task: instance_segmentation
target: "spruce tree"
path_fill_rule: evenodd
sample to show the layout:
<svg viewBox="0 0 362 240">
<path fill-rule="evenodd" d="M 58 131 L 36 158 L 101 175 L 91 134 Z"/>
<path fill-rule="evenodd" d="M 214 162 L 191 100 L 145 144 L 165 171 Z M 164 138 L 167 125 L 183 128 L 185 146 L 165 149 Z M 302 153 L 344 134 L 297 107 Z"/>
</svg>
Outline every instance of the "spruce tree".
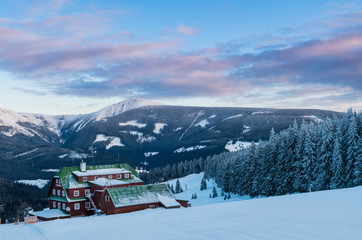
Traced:
<svg viewBox="0 0 362 240">
<path fill-rule="evenodd" d="M 217 191 L 214 185 L 212 192 L 212 198 L 218 197 Z"/>
<path fill-rule="evenodd" d="M 205 178 L 202 178 L 200 188 L 201 191 L 206 189 L 207 188 L 207 184 Z"/>
<path fill-rule="evenodd" d="M 184 192 L 183 191 L 181 187 L 179 179 L 177 179 L 175 192 L 178 193 Z"/>
</svg>

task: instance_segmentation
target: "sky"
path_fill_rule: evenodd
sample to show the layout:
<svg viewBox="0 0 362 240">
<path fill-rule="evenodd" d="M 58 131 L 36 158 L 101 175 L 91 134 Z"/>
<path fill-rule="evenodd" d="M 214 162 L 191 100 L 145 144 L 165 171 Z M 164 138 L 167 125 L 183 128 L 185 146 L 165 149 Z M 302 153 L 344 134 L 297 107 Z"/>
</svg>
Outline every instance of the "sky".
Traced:
<svg viewBox="0 0 362 240">
<path fill-rule="evenodd" d="M 63 0 L 0 0 L 0 107 L 20 112 L 51 114 L 75 114 L 92 112 L 130 97 L 139 97 L 173 105 L 286 108 L 315 108 L 342 111 L 352 108 L 357 111 L 362 111 L 362 1 L 341 1 L 307 0 L 303 1 L 233 0 L 228 1 L 214 0 L 179 0 L 175 1 L 157 0 L 148 1 L 120 0 L 81 1 Z"/>
</svg>

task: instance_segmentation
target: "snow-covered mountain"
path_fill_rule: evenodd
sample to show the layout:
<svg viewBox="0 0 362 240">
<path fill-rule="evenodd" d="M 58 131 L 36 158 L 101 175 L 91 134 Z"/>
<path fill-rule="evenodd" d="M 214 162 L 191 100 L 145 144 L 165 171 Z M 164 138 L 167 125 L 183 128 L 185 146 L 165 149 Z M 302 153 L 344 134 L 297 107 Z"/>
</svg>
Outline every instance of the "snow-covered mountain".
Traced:
<svg viewBox="0 0 362 240">
<path fill-rule="evenodd" d="M 318 121 L 340 113 L 325 110 L 295 109 L 239 108 L 221 107 L 196 107 L 170 106 L 138 98 L 131 98 L 89 114 L 52 116 L 48 115 L 18 113 L 8 110 L 0 110 L 0 157 L 3 161 L 4 168 L 0 168 L 0 175 L 19 180 L 19 176 L 46 179 L 49 174 L 41 169 L 59 168 L 65 165 L 71 165 L 75 161 L 90 158 L 92 149 L 96 151 L 95 158 L 96 164 L 111 163 L 117 160 L 129 163 L 134 166 L 153 167 L 165 165 L 228 151 L 236 151 L 248 146 L 252 141 L 256 142 L 260 139 L 267 139 L 272 128 L 277 132 L 287 128 L 295 120 L 300 123 L 302 121 Z"/>
<path fill-rule="evenodd" d="M 34 123 L 40 126 L 46 127 L 49 130 L 61 137 L 66 137 L 69 133 L 73 131 L 77 132 L 79 131 L 90 123 L 95 121 L 99 121 L 106 118 L 118 115 L 124 112 L 134 109 L 146 106 L 159 105 L 164 105 L 164 104 L 140 98 L 134 97 L 136 98 L 130 98 L 112 105 L 106 107 L 98 111 L 91 113 L 87 114 L 71 115 L 55 115 L 55 116 L 40 114 L 23 113 L 22 115 L 30 119 Z"/>
</svg>

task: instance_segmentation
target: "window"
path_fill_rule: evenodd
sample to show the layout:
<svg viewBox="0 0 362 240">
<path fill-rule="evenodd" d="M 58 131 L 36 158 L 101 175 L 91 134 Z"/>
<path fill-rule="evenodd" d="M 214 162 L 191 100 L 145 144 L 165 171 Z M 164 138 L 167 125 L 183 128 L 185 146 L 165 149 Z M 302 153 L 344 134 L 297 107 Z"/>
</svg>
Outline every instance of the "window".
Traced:
<svg viewBox="0 0 362 240">
<path fill-rule="evenodd" d="M 94 180 L 97 180 L 98 178 L 98 176 L 94 176 Z"/>
<path fill-rule="evenodd" d="M 109 179 L 111 180 L 112 179 L 112 175 L 109 175 L 108 178 Z"/>
<path fill-rule="evenodd" d="M 88 208 L 86 209 L 90 208 L 90 202 L 86 202 L 85 204 L 85 208 Z"/>
<path fill-rule="evenodd" d="M 117 174 L 117 179 L 121 179 L 121 174 Z"/>
<path fill-rule="evenodd" d="M 62 205 L 62 209 L 65 210 L 66 208 L 66 204 L 64 202 Z"/>
<path fill-rule="evenodd" d="M 129 178 L 129 174 L 124 174 L 124 178 Z"/>
<path fill-rule="evenodd" d="M 54 200 L 53 204 L 53 208 L 56 208 L 56 202 Z"/>
<path fill-rule="evenodd" d="M 63 189 L 62 194 L 62 196 L 65 197 L 65 193 Z"/>
<path fill-rule="evenodd" d="M 83 177 L 83 182 L 86 182 L 87 181 L 87 177 Z"/>
<path fill-rule="evenodd" d="M 80 204 L 79 203 L 75 203 L 74 205 L 74 209 L 77 210 L 81 209 L 80 208 Z"/>
<path fill-rule="evenodd" d="M 85 189 L 85 195 L 86 195 L 90 194 L 90 189 Z"/>
<path fill-rule="evenodd" d="M 155 207 L 155 205 L 149 205 L 149 208 L 154 209 Z"/>
<path fill-rule="evenodd" d="M 79 191 L 77 190 L 75 191 L 74 192 L 74 196 L 77 197 L 79 196 Z"/>
<path fill-rule="evenodd" d="M 60 196 L 61 196 L 61 193 L 59 189 L 57 191 L 57 195 Z"/>
<path fill-rule="evenodd" d="M 58 184 L 59 183 L 59 179 L 56 179 L 56 184 Z"/>
<path fill-rule="evenodd" d="M 58 203 L 58 209 L 62 208 L 61 207 L 61 203 L 59 201 Z"/>
<path fill-rule="evenodd" d="M 56 189 L 53 189 L 52 191 L 53 195 L 56 195 Z"/>
</svg>

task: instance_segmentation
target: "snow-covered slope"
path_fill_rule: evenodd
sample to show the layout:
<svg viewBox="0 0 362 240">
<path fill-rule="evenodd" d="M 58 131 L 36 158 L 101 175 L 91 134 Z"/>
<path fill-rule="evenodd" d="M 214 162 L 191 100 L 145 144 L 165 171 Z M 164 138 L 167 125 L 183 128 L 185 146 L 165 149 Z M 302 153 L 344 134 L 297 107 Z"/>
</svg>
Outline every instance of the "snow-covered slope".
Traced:
<svg viewBox="0 0 362 240">
<path fill-rule="evenodd" d="M 92 114 L 95 121 L 98 121 L 105 118 L 114 116 L 119 115 L 119 114 L 132 109 L 139 108 L 145 106 L 160 105 L 164 105 L 164 104 L 140 98 L 134 97 L 136 98 L 131 98 L 127 99 L 124 101 L 106 107 L 94 113 L 90 113 Z"/>
<path fill-rule="evenodd" d="M 79 131 L 90 123 L 95 121 L 99 121 L 106 118 L 118 115 L 124 112 L 129 110 L 146 106 L 159 105 L 164 105 L 164 104 L 140 98 L 130 98 L 112 105 L 106 107 L 96 112 L 91 113 L 87 114 L 71 115 L 47 115 L 41 114 L 23 113 L 22 115 L 32 120 L 32 122 L 40 126 L 45 127 L 59 136 L 61 136 L 65 130 L 66 132 L 73 131 L 77 132 Z"/>
<path fill-rule="evenodd" d="M 82 217 L 25 225 L 18 225 L 8 224 L 0 225 L 0 235 L 2 240 L 72 239 L 86 240 L 113 239 L 123 238 L 130 239 L 140 239 L 157 240 L 162 239 L 175 240 L 188 239 L 207 240 L 211 239 L 246 240 L 316 240 L 360 240 L 362 235 L 362 187 L 334 190 L 267 198 L 230 202 L 179 209 L 152 209 L 125 214 L 104 216 Z"/>
<path fill-rule="evenodd" d="M 240 196 L 232 194 L 230 199 L 226 200 L 221 195 L 221 190 L 214 181 L 214 179 L 206 180 L 207 184 L 207 188 L 204 190 L 200 190 L 201 181 L 204 175 L 202 172 L 198 174 L 191 174 L 185 177 L 178 179 L 183 192 L 175 194 L 176 198 L 185 200 L 189 200 L 192 206 L 196 206 L 212 204 L 244 200 L 251 198 L 247 196 Z M 218 197 L 210 198 L 210 194 L 212 194 L 213 187 L 215 187 L 218 193 Z M 175 189 L 176 185 L 177 179 L 172 180 L 166 182 Z M 193 194 L 196 194 L 197 198 L 195 199 L 191 199 Z"/>
</svg>

